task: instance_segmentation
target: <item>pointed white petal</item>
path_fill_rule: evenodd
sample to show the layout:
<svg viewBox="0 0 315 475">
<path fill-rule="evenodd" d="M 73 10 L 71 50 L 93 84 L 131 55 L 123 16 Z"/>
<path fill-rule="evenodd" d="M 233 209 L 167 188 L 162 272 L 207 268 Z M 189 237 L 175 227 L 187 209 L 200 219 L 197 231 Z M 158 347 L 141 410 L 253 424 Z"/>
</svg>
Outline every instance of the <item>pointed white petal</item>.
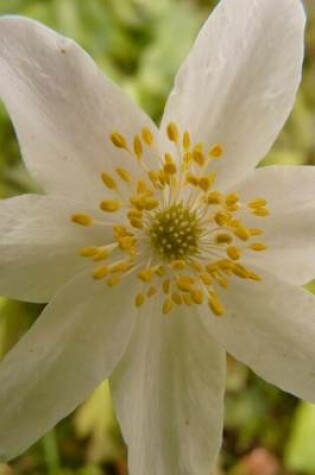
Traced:
<svg viewBox="0 0 315 475">
<path fill-rule="evenodd" d="M 0 201 L 0 294 L 16 299 L 37 302 L 47 302 L 63 284 L 84 268 L 91 267 L 90 260 L 79 256 L 78 252 L 82 247 L 105 244 L 109 243 L 111 237 L 110 228 L 105 226 L 80 226 L 71 222 L 71 214 L 90 210 L 86 206 L 66 199 L 49 196 L 29 195 L 24 195 Z M 102 213 L 94 209 L 91 215 L 97 217 Z"/>
<path fill-rule="evenodd" d="M 146 475 L 149 469 L 150 475 L 208 475 L 220 447 L 223 415 L 223 397 L 225 382 L 225 360 L 224 353 L 208 335 L 195 312 L 186 309 L 176 309 L 166 318 L 156 306 L 141 312 L 128 349 L 115 371 L 111 380 L 111 387 L 118 416 L 129 450 L 129 469 L 131 475 Z"/>
<path fill-rule="evenodd" d="M 238 192 L 244 202 L 256 197 L 262 197 L 266 199 L 271 213 L 269 217 L 252 220 L 253 225 L 261 227 L 264 233 L 261 240 L 267 244 L 268 251 L 260 253 L 252 253 L 250 258 L 246 252 L 246 260 L 248 264 L 252 263 L 267 270 L 284 279 L 299 284 L 304 284 L 315 277 L 315 167 L 309 166 L 296 167 L 284 166 L 274 166 L 270 167 L 264 167 L 257 170 L 238 186 Z"/>
<path fill-rule="evenodd" d="M 118 130 L 130 137 L 142 127 L 147 126 L 154 130 L 154 126 L 150 119 L 127 98 L 122 91 L 104 76 L 91 59 L 77 44 L 32 20 L 11 16 L 0 19 L 0 96 L 4 101 L 14 123 L 24 158 L 29 169 L 46 189 L 54 192 L 87 199 L 101 192 L 100 181 L 96 174 L 105 169 L 111 171 L 118 159 L 132 167 L 133 162 L 126 152 L 114 148 L 110 142 L 109 133 Z"/>
<path fill-rule="evenodd" d="M 41 316 L 31 329 L 11 351 L 0 365 L 0 403 L 1 407 L 0 430 L 0 458 L 10 459 L 23 451 L 70 412 L 105 378 L 109 376 L 124 350 L 130 338 L 136 310 L 132 304 L 134 287 L 127 278 L 120 286 L 108 289 L 104 284 L 93 281 L 89 275 L 81 275 L 66 286 L 46 308 Z"/>
<path fill-rule="evenodd" d="M 202 316 L 212 336 L 216 337 L 226 350 L 253 369 L 256 373 L 270 383 L 274 384 L 283 390 L 315 403 L 315 296 L 292 284 L 283 281 L 272 275 L 256 269 L 262 278 L 262 282 L 244 281 L 235 278 L 227 290 L 221 292 L 221 297 L 227 310 L 221 318 L 214 317 L 209 313 L 204 312 Z"/>
<path fill-rule="evenodd" d="M 283 125 L 291 109 L 300 80 L 303 55 L 303 41 L 305 16 L 301 2 L 297 0 L 221 0 L 219 4 L 202 29 L 190 54 L 178 72 L 173 90 L 169 98 L 162 123 L 162 129 L 170 121 L 174 121 L 184 130 L 190 130 L 196 142 L 203 141 L 207 147 L 211 144 L 219 142 L 224 146 L 225 154 L 222 159 L 217 161 L 216 167 L 219 172 L 218 184 L 222 187 L 231 185 L 244 177 L 269 150 Z"/>
</svg>

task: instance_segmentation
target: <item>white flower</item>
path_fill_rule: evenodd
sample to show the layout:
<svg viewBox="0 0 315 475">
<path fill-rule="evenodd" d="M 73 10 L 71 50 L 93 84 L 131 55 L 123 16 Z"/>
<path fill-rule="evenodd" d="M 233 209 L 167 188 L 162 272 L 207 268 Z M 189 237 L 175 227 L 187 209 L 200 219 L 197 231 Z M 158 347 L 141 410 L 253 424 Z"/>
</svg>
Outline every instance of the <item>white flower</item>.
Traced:
<svg viewBox="0 0 315 475">
<path fill-rule="evenodd" d="M 300 286 L 315 276 L 315 169 L 310 167 L 269 167 L 253 170 L 268 151 L 291 110 L 301 76 L 305 16 L 299 0 L 222 0 L 199 34 L 195 45 L 179 71 L 159 129 L 115 86 L 103 76 L 88 56 L 76 44 L 29 19 L 5 17 L 0 20 L 0 93 L 13 120 L 26 166 L 49 195 L 25 195 L 0 202 L 0 293 L 13 298 L 38 302 L 50 301 L 37 322 L 5 358 L 0 369 L 0 454 L 7 459 L 19 454 L 79 404 L 101 380 L 109 377 L 120 424 L 129 448 L 129 466 L 131 475 L 208 475 L 221 441 L 226 349 L 268 381 L 309 401 L 315 401 L 315 299 Z"/>
</svg>

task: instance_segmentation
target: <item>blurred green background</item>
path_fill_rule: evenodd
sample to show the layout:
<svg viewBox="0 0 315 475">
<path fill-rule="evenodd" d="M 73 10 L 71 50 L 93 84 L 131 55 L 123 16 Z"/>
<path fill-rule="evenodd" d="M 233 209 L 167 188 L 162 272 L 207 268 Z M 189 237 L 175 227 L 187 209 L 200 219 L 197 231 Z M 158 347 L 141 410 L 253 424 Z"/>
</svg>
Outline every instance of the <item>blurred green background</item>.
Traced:
<svg viewBox="0 0 315 475">
<path fill-rule="evenodd" d="M 92 55 L 103 70 L 133 96 L 155 120 L 159 121 L 177 69 L 188 51 L 199 28 L 217 2 L 209 0 L 0 0 L 0 14 L 12 13 L 25 15 L 39 20 L 77 41 Z M 302 402 L 268 385 L 234 360 L 230 359 L 226 402 L 227 406 L 224 443 L 216 475 L 315 475 L 315 407 Z M 104 382 L 74 414 L 62 422 L 24 455 L 9 465 L 0 465 L 0 475 L 126 475 L 126 451 L 115 418 L 107 386 Z M 293 113 L 271 154 L 263 162 L 267 164 L 315 164 L 315 0 L 305 0 L 309 20 L 307 32 L 306 56 L 303 81 Z M 4 109 L 0 107 L 0 199 L 32 190 L 32 183 L 21 164 L 18 147 L 10 121 Z M 0 299 L 0 357 L 4 354 L 33 322 L 42 308 L 38 306 Z"/>
</svg>

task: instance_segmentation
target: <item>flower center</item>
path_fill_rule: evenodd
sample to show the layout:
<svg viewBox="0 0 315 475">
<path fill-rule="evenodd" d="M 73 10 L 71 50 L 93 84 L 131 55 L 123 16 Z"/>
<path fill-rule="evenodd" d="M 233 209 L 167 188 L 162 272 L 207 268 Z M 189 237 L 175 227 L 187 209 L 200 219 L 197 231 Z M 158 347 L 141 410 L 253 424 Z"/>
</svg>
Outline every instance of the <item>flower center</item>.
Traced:
<svg viewBox="0 0 315 475">
<path fill-rule="evenodd" d="M 199 225 L 196 211 L 192 211 L 185 207 L 182 202 L 168 207 L 164 210 L 155 212 L 151 218 L 151 225 L 149 228 L 149 233 L 152 245 L 162 259 L 167 261 L 171 261 L 175 259 L 188 258 L 197 255 L 198 251 L 199 238 L 201 233 L 201 229 Z"/>
<path fill-rule="evenodd" d="M 128 275 L 135 277 L 140 285 L 134 302 L 137 307 L 144 305 L 146 300 L 160 293 L 163 299 L 162 310 L 167 315 L 175 305 L 201 305 L 206 299 L 212 312 L 219 317 L 225 310 L 220 297 L 221 291 L 227 289 L 231 280 L 237 278 L 259 281 L 260 277 L 246 265 L 246 253 L 266 251 L 265 243 L 257 239 L 263 232 L 260 227 L 251 227 L 245 224 L 248 217 L 260 219 L 269 215 L 266 199 L 257 196 L 245 204 L 238 193 L 232 192 L 225 194 L 215 188 L 216 175 L 211 164 L 223 156 L 224 150 L 220 144 L 213 144 L 207 152 L 202 143 L 193 145 L 188 130 L 181 134 L 175 123 L 169 123 L 166 133 L 177 157 L 168 152 L 161 156 L 152 132 L 146 127 L 134 136 L 132 145 L 121 132 L 114 132 L 109 136 L 113 145 L 137 164 L 139 178 L 135 179 L 131 170 L 127 167 L 117 166 L 111 174 L 105 171 L 100 175 L 104 186 L 118 197 L 104 198 L 98 206 L 104 213 L 104 221 L 84 213 L 76 213 L 71 216 L 71 222 L 82 226 L 105 225 L 112 228 L 112 239 L 101 245 L 92 245 L 79 250 L 80 256 L 91 259 L 92 279 L 105 282 L 110 287 L 117 284 Z M 108 217 L 118 212 L 121 222 L 114 225 Z"/>
</svg>

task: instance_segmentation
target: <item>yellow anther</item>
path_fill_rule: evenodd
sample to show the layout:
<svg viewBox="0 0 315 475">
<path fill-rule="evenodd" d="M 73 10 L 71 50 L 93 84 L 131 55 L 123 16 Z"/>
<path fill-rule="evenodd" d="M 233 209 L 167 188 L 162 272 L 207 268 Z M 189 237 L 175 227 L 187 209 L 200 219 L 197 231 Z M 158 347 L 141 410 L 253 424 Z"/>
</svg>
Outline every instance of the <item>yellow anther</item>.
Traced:
<svg viewBox="0 0 315 475">
<path fill-rule="evenodd" d="M 205 273 L 201 273 L 199 277 L 200 277 L 201 281 L 207 286 L 211 285 L 213 282 L 213 281 L 210 275 Z"/>
<path fill-rule="evenodd" d="M 150 197 L 144 199 L 144 209 L 148 210 L 152 210 L 158 207 L 159 205 L 159 201 L 157 199 Z"/>
<path fill-rule="evenodd" d="M 204 295 L 202 291 L 198 289 L 193 289 L 190 294 L 192 300 L 195 304 L 199 304 L 199 305 L 203 303 L 203 299 Z"/>
<path fill-rule="evenodd" d="M 154 270 L 155 274 L 159 276 L 160 277 L 164 276 L 165 274 L 165 268 L 161 265 L 159 265 L 154 268 Z"/>
<path fill-rule="evenodd" d="M 191 143 L 190 135 L 188 131 L 185 131 L 183 135 L 183 147 L 186 152 L 190 147 Z"/>
<path fill-rule="evenodd" d="M 186 262 L 183 260 L 177 259 L 179 260 L 176 260 L 172 261 L 171 266 L 174 270 L 183 270 L 186 266 Z"/>
<path fill-rule="evenodd" d="M 157 288 L 153 286 L 150 286 L 147 291 L 147 295 L 149 298 L 153 296 L 157 293 Z"/>
<path fill-rule="evenodd" d="M 154 142 L 154 138 L 152 132 L 147 128 L 143 128 L 141 131 L 142 138 L 146 145 L 151 146 Z"/>
<path fill-rule="evenodd" d="M 111 141 L 115 147 L 128 150 L 128 144 L 126 139 L 121 133 L 117 132 L 114 132 L 110 134 L 110 137 Z"/>
<path fill-rule="evenodd" d="M 110 287 L 112 287 L 120 283 L 121 278 L 117 275 L 113 275 L 109 277 L 107 281 L 107 285 Z"/>
<path fill-rule="evenodd" d="M 257 236 L 263 234 L 263 230 L 259 228 L 250 228 L 249 231 L 250 235 L 253 236 Z"/>
<path fill-rule="evenodd" d="M 127 216 L 129 219 L 133 219 L 133 218 L 137 219 L 141 219 L 143 214 L 142 211 L 135 208 L 133 208 L 128 211 Z"/>
<path fill-rule="evenodd" d="M 171 283 L 170 279 L 165 279 L 162 284 L 162 289 L 165 294 L 169 293 L 170 289 L 170 285 Z"/>
<path fill-rule="evenodd" d="M 149 171 L 148 172 L 148 176 L 153 185 L 156 186 L 158 184 L 159 180 L 159 172 L 157 171 L 151 170 Z"/>
<path fill-rule="evenodd" d="M 118 240 L 119 245 L 120 249 L 121 249 L 127 252 L 129 251 L 129 252 L 134 250 L 134 246 L 136 243 L 136 237 L 126 236 L 124 237 L 119 237 Z"/>
<path fill-rule="evenodd" d="M 141 219 L 133 218 L 131 218 L 130 221 L 131 226 L 137 229 L 143 229 L 143 223 Z"/>
<path fill-rule="evenodd" d="M 250 271 L 250 273 L 248 277 L 249 279 L 257 281 L 261 281 L 262 279 L 260 275 L 252 271 Z"/>
<path fill-rule="evenodd" d="M 233 239 L 230 234 L 226 233 L 220 233 L 215 236 L 215 242 L 219 244 L 227 244 L 231 243 Z"/>
<path fill-rule="evenodd" d="M 183 303 L 183 299 L 181 295 L 182 294 L 180 294 L 176 292 L 172 293 L 171 297 L 174 303 L 178 305 L 181 305 Z"/>
<path fill-rule="evenodd" d="M 251 200 L 250 201 L 248 204 L 248 207 L 253 209 L 258 208 L 260 208 L 266 206 L 267 202 L 264 198 L 262 198 L 258 197 Z"/>
<path fill-rule="evenodd" d="M 115 169 L 120 178 L 127 183 L 130 183 L 132 180 L 131 174 L 124 168 L 119 167 Z"/>
<path fill-rule="evenodd" d="M 195 279 L 189 276 L 181 276 L 175 280 L 178 288 L 183 291 L 187 291 L 189 292 L 193 290 L 193 286 L 195 283 Z"/>
<path fill-rule="evenodd" d="M 115 180 L 114 180 L 112 176 L 105 172 L 102 172 L 101 177 L 104 184 L 107 188 L 112 189 L 117 189 L 117 184 Z"/>
<path fill-rule="evenodd" d="M 131 265 L 130 261 L 125 260 L 122 260 L 115 262 L 109 266 L 108 267 L 109 272 L 112 273 L 121 272 L 123 273 L 130 269 Z"/>
<path fill-rule="evenodd" d="M 114 234 L 118 236 L 126 236 L 131 235 L 130 233 L 125 226 L 118 224 L 114 224 L 113 227 Z"/>
<path fill-rule="evenodd" d="M 145 303 L 146 296 L 145 295 L 143 292 L 141 292 L 137 294 L 135 298 L 135 306 L 139 308 L 140 307 Z"/>
<path fill-rule="evenodd" d="M 223 277 L 218 276 L 217 275 L 216 280 L 222 288 L 227 288 L 228 286 L 228 280 Z"/>
<path fill-rule="evenodd" d="M 220 226 L 224 226 L 227 225 L 231 217 L 229 213 L 222 211 L 220 211 L 216 213 L 214 217 L 215 222 Z"/>
<path fill-rule="evenodd" d="M 92 218 L 87 214 L 83 213 L 79 213 L 77 214 L 73 214 L 71 217 L 71 221 L 74 223 L 79 224 L 83 226 L 88 226 L 92 224 Z"/>
<path fill-rule="evenodd" d="M 178 129 L 175 123 L 172 122 L 167 125 L 167 129 L 166 129 L 169 140 L 173 142 L 177 142 L 179 137 Z"/>
<path fill-rule="evenodd" d="M 219 191 L 215 190 L 208 192 L 208 194 L 206 200 L 207 204 L 211 204 L 215 205 L 216 204 L 220 204 L 222 199 L 222 195 Z"/>
<path fill-rule="evenodd" d="M 183 161 L 186 165 L 190 163 L 192 159 L 192 153 L 190 152 L 185 152 L 183 156 Z"/>
<path fill-rule="evenodd" d="M 176 174 L 177 168 L 175 164 L 176 163 L 165 163 L 163 168 L 165 173 L 169 175 L 173 175 Z"/>
<path fill-rule="evenodd" d="M 210 293 L 212 294 L 209 294 L 208 302 L 209 306 L 213 313 L 217 316 L 221 316 L 224 314 L 225 310 L 224 306 L 223 306 L 218 297 L 216 294 Z"/>
<path fill-rule="evenodd" d="M 205 156 L 203 152 L 197 148 L 196 147 L 193 151 L 192 155 L 193 159 L 199 166 L 203 166 L 205 162 Z"/>
<path fill-rule="evenodd" d="M 233 274 L 241 278 L 246 279 L 250 277 L 250 272 L 246 267 L 241 264 L 238 263 L 233 266 Z"/>
<path fill-rule="evenodd" d="M 255 251 L 263 251 L 267 249 L 267 248 L 266 244 L 259 242 L 254 242 L 249 245 L 250 249 L 254 250 Z"/>
<path fill-rule="evenodd" d="M 231 206 L 231 205 L 235 205 L 239 200 L 239 196 L 238 193 L 229 193 L 226 197 L 225 199 L 226 205 Z"/>
<path fill-rule="evenodd" d="M 232 246 L 228 246 L 226 250 L 227 254 L 232 260 L 236 260 L 240 259 L 241 255 L 241 251 L 238 247 Z"/>
<path fill-rule="evenodd" d="M 134 152 L 137 158 L 140 159 L 142 156 L 143 152 L 143 148 L 141 140 L 139 136 L 137 135 L 135 135 L 133 141 L 133 146 Z"/>
<path fill-rule="evenodd" d="M 137 186 L 136 190 L 138 194 L 142 194 L 147 192 L 148 188 L 146 183 L 145 180 L 141 179 L 140 178 L 137 182 Z"/>
<path fill-rule="evenodd" d="M 253 214 L 260 217 L 264 217 L 269 215 L 270 213 L 268 209 L 269 208 L 257 208 L 253 210 Z"/>
<path fill-rule="evenodd" d="M 235 236 L 236 236 L 240 239 L 244 241 L 246 241 L 251 237 L 251 233 L 250 232 L 247 228 L 240 226 L 236 228 L 235 228 L 233 232 Z"/>
<path fill-rule="evenodd" d="M 217 267 L 222 271 L 228 274 L 232 271 L 234 264 L 234 263 L 227 259 L 223 259 L 216 262 Z"/>
<path fill-rule="evenodd" d="M 141 270 L 140 270 L 137 275 L 138 275 L 138 278 L 144 282 L 149 282 L 152 280 L 153 276 L 153 272 L 151 268 L 146 268 Z"/>
<path fill-rule="evenodd" d="M 92 275 L 94 280 L 99 280 L 107 276 L 108 272 L 108 267 L 106 266 L 100 266 L 94 271 Z"/>
<path fill-rule="evenodd" d="M 163 306 L 163 314 L 165 314 L 165 315 L 171 312 L 171 311 L 173 307 L 173 302 L 171 298 L 169 298 L 165 300 Z"/>
<path fill-rule="evenodd" d="M 98 247 L 94 246 L 86 246 L 88 247 L 84 247 L 79 250 L 79 255 L 83 257 L 93 257 L 97 254 L 98 250 Z"/>
<path fill-rule="evenodd" d="M 194 186 L 198 186 L 199 184 L 199 179 L 194 175 L 190 173 L 187 173 L 186 176 L 186 181 L 187 183 L 192 185 Z"/>
<path fill-rule="evenodd" d="M 116 200 L 103 200 L 100 204 L 101 211 L 102 210 L 106 212 L 115 212 L 119 210 L 121 206 L 120 202 Z"/>
<path fill-rule="evenodd" d="M 199 178 L 199 186 L 202 190 L 206 192 L 210 187 L 212 183 L 212 182 L 209 176 L 201 176 L 203 177 Z"/>
<path fill-rule="evenodd" d="M 215 158 L 219 158 L 223 155 L 224 151 L 223 147 L 219 144 L 216 144 L 210 148 L 209 153 L 210 157 Z"/>
<path fill-rule="evenodd" d="M 204 270 L 204 266 L 199 262 L 195 261 L 197 260 L 192 260 L 190 264 L 192 268 L 198 272 L 202 272 Z"/>
<path fill-rule="evenodd" d="M 105 247 L 99 247 L 93 258 L 95 261 L 106 260 L 109 255 L 111 251 L 111 250 Z"/>
</svg>

